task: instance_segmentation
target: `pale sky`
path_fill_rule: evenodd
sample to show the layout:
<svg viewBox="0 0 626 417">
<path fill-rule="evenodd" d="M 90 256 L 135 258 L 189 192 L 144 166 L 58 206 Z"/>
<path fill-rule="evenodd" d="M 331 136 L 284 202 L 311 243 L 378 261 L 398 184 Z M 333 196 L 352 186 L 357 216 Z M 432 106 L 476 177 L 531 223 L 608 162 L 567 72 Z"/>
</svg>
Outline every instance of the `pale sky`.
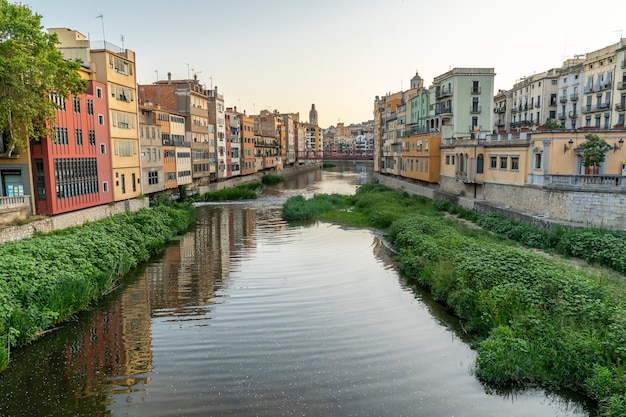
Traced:
<svg viewBox="0 0 626 417">
<path fill-rule="evenodd" d="M 266 109 L 300 113 L 301 120 L 307 120 L 311 104 L 315 102 L 321 128 L 342 122 L 347 125 L 373 119 L 374 96 L 408 89 L 410 80 L 418 70 L 428 87 L 434 78 L 455 67 L 493 67 L 495 71 L 495 89 L 510 89 L 518 79 L 561 65 L 563 58 L 596 50 L 619 41 L 620 31 L 626 29 L 623 2 L 616 0 L 599 2 L 534 0 L 514 3 L 491 0 L 454 0 L 430 2 L 415 0 L 37 0 L 21 0 L 41 16 L 43 27 L 66 27 L 79 31 L 94 41 L 103 40 L 122 46 L 135 51 L 138 83 L 146 84 L 166 78 L 169 71 L 176 80 L 195 74 L 208 88 L 218 86 L 228 107 L 236 106 L 250 114 Z"/>
</svg>

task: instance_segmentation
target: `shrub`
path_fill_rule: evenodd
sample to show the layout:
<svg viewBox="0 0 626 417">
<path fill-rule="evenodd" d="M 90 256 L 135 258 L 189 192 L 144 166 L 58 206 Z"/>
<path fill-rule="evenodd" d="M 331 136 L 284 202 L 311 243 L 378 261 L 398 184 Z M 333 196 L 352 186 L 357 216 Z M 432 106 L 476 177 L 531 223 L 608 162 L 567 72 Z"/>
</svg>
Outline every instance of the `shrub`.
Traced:
<svg viewBox="0 0 626 417">
<path fill-rule="evenodd" d="M 282 176 L 274 175 L 270 174 L 266 174 L 262 176 L 261 180 L 262 184 L 267 185 L 275 185 L 277 184 L 285 181 L 285 178 Z"/>
</svg>

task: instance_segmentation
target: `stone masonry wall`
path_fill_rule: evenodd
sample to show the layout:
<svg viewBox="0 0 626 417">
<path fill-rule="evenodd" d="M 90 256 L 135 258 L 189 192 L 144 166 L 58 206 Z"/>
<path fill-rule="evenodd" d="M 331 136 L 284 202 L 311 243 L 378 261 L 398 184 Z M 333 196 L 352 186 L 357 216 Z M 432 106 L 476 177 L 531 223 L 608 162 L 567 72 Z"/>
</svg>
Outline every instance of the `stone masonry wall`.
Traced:
<svg viewBox="0 0 626 417">
<path fill-rule="evenodd" d="M 414 184 L 407 180 L 375 173 L 375 177 L 378 181 L 395 189 L 432 198 L 446 200 L 465 208 L 473 210 L 481 214 L 498 213 L 514 219 L 544 227 L 550 227 L 551 224 L 558 223 L 576 227 L 605 227 L 626 230 L 626 195 L 615 193 L 602 193 L 556 190 L 552 190 L 534 187 L 505 184 L 484 183 L 482 198 L 475 199 L 457 194 L 462 190 L 455 180 L 443 176 L 440 191 L 422 185 Z"/>
<path fill-rule="evenodd" d="M 149 200 L 147 198 L 122 201 L 111 205 L 104 205 L 58 215 L 30 223 L 26 225 L 8 227 L 0 230 L 0 244 L 5 242 L 19 240 L 31 237 L 37 232 L 46 233 L 71 227 L 80 226 L 87 222 L 92 222 L 126 212 L 133 211 L 149 207 Z"/>
</svg>

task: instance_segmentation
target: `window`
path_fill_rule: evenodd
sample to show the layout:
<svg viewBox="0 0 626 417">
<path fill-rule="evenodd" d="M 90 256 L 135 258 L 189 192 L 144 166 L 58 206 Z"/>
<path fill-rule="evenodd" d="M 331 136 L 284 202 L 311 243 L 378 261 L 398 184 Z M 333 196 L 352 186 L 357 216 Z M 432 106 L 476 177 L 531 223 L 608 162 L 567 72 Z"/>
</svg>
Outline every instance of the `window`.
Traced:
<svg viewBox="0 0 626 417">
<path fill-rule="evenodd" d="M 44 165 L 43 159 L 35 159 L 35 183 L 37 195 L 37 200 L 46 200 L 45 176 Z"/>
<path fill-rule="evenodd" d="M 79 97 L 73 97 L 73 110 L 75 113 L 79 113 L 81 112 L 80 99 Z"/>
<path fill-rule="evenodd" d="M 131 140 L 114 140 L 114 154 L 123 157 L 130 157 L 137 154 L 136 142 Z"/>
<path fill-rule="evenodd" d="M 96 87 L 96 94 L 97 98 L 101 99 L 103 97 L 103 93 L 102 88 L 98 87 Z M 107 185 L 108 187 L 108 184 Z"/>
<path fill-rule="evenodd" d="M 58 158 L 54 160 L 54 171 L 56 186 L 56 195 L 59 199 L 98 193 L 98 170 L 96 158 Z"/>
<path fill-rule="evenodd" d="M 133 192 L 136 192 L 136 185 L 137 183 L 136 178 L 136 174 L 134 173 L 132 173 L 132 188 Z"/>
<path fill-rule="evenodd" d="M 106 146 L 103 142 L 101 145 L 100 143 L 100 153 L 102 154 L 106 154 Z"/>
<path fill-rule="evenodd" d="M 90 146 L 94 146 L 96 145 L 96 141 L 95 132 L 94 130 L 89 130 L 88 133 L 88 141 Z"/>
<path fill-rule="evenodd" d="M 497 167 L 497 157 L 493 156 L 491 156 L 490 159 L 490 168 L 492 169 L 496 169 Z"/>
<path fill-rule="evenodd" d="M 534 160 L 534 169 L 541 169 L 542 155 L 541 153 L 535 153 Z"/>
<path fill-rule="evenodd" d="M 479 154 L 477 157 L 476 173 L 481 174 L 479 173 L 483 173 L 484 169 L 484 158 L 483 154 Z"/>
<path fill-rule="evenodd" d="M 507 169 L 508 163 L 508 157 L 506 156 L 500 156 L 500 169 Z"/>
<path fill-rule="evenodd" d="M 94 105 L 93 100 L 89 99 L 86 100 L 87 110 L 87 114 L 89 115 L 93 115 L 94 113 Z"/>
<path fill-rule="evenodd" d="M 107 181 L 103 181 L 102 184 L 102 188 L 103 192 L 108 192 L 108 183 Z"/>
<path fill-rule="evenodd" d="M 135 119 L 134 114 L 114 111 L 111 113 L 112 117 L 112 126 L 117 127 L 124 129 L 135 129 Z"/>
<path fill-rule="evenodd" d="M 157 161 L 157 150 L 158 149 L 154 148 L 152 150 L 152 159 L 153 161 Z"/>
<path fill-rule="evenodd" d="M 75 129 L 74 132 L 74 137 L 76 140 L 76 144 L 78 145 L 82 145 L 83 143 L 83 129 Z"/>
<path fill-rule="evenodd" d="M 149 172 L 148 175 L 148 184 L 153 185 L 159 184 L 158 183 L 158 172 L 154 171 L 155 172 Z"/>
<path fill-rule="evenodd" d="M 515 170 L 515 171 L 519 170 L 519 157 L 517 156 L 512 156 L 511 159 L 511 170 Z"/>
<path fill-rule="evenodd" d="M 98 124 L 100 125 L 104 125 L 104 116 L 101 114 L 99 114 L 98 117 Z"/>
<path fill-rule="evenodd" d="M 124 194 L 126 192 L 125 175 L 126 174 L 121 174 L 121 192 Z"/>
<path fill-rule="evenodd" d="M 144 154 L 146 157 L 147 162 L 151 162 L 151 154 L 150 149 L 147 149 L 145 153 Z"/>
<path fill-rule="evenodd" d="M 55 134 L 55 144 L 62 144 L 67 145 L 68 143 L 68 129 L 66 128 L 56 127 L 54 128 Z"/>
</svg>

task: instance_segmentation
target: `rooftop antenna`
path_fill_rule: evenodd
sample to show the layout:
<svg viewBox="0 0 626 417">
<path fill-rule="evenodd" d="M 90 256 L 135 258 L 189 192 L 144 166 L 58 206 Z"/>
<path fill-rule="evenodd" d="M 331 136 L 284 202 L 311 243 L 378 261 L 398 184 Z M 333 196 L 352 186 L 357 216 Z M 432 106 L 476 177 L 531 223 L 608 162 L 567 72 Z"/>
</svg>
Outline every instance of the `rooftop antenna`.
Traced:
<svg viewBox="0 0 626 417">
<path fill-rule="evenodd" d="M 620 41 L 621 41 L 623 34 L 623 30 L 619 29 L 621 30 L 617 30 L 611 31 L 614 33 L 619 32 L 620 34 Z"/>
<path fill-rule="evenodd" d="M 125 38 L 123 34 L 121 34 L 120 37 L 122 48 L 122 50 L 125 50 L 124 46 L 124 42 Z"/>
<path fill-rule="evenodd" d="M 96 19 L 101 19 L 102 27 L 103 36 L 103 40 L 105 44 L 105 50 L 106 48 L 106 43 L 105 32 L 104 23 L 103 14 L 99 14 L 101 15 L 96 16 Z"/>
<path fill-rule="evenodd" d="M 188 76 L 187 79 L 190 79 L 190 64 L 186 63 L 185 64 L 187 67 Z"/>
</svg>

